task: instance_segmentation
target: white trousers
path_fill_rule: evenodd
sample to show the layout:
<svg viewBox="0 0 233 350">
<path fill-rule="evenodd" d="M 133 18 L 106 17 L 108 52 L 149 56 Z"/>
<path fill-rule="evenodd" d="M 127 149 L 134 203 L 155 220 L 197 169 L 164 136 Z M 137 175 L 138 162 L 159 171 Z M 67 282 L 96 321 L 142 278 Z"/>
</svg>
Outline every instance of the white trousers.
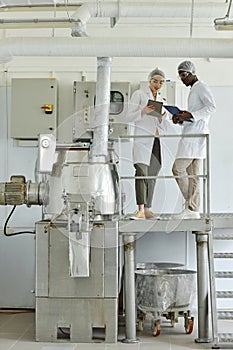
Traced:
<svg viewBox="0 0 233 350">
<path fill-rule="evenodd" d="M 187 202 L 188 208 L 193 211 L 199 211 L 200 205 L 200 182 L 199 178 L 188 178 L 184 176 L 191 175 L 200 175 L 200 169 L 201 159 L 177 158 L 174 163 L 172 170 L 174 176 L 179 176 L 182 178 L 176 178 L 177 183 L 182 193 L 184 198 Z"/>
</svg>

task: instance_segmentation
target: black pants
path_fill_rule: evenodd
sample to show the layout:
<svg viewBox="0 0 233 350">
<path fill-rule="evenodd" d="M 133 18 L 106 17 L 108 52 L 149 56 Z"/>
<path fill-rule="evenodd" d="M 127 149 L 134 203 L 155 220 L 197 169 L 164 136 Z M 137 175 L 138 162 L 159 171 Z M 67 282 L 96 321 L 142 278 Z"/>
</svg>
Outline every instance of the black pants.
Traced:
<svg viewBox="0 0 233 350">
<path fill-rule="evenodd" d="M 157 176 L 161 168 L 161 152 L 160 139 L 155 137 L 149 166 L 141 163 L 134 164 L 135 170 L 135 176 Z M 142 204 L 147 208 L 151 207 L 156 180 L 157 179 L 135 179 L 135 185 L 136 197 L 137 205 Z"/>
</svg>

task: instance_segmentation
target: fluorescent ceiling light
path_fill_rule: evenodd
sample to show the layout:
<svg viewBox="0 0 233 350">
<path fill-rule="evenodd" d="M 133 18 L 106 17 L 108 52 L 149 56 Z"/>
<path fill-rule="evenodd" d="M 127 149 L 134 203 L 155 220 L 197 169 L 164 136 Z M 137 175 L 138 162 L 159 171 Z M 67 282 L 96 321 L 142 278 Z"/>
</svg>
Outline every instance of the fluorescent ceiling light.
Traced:
<svg viewBox="0 0 233 350">
<path fill-rule="evenodd" d="M 223 19 L 215 19 L 214 23 L 215 25 L 215 29 L 218 30 L 233 30 L 233 20 L 231 20 L 224 18 L 225 19 L 221 18 Z"/>
<path fill-rule="evenodd" d="M 232 2 L 232 0 L 230 0 L 227 12 L 225 17 L 223 18 L 216 18 L 214 21 L 216 31 L 217 30 L 233 30 L 233 20 L 229 20 L 230 13 Z"/>
</svg>

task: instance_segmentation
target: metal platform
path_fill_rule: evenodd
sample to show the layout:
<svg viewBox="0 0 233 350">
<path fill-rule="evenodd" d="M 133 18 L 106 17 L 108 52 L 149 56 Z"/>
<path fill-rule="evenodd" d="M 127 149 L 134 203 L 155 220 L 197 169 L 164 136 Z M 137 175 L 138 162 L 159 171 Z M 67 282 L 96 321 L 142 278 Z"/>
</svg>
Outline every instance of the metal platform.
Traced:
<svg viewBox="0 0 233 350">
<path fill-rule="evenodd" d="M 204 232 L 208 232 L 216 228 L 233 228 L 233 213 L 214 213 L 210 215 L 210 218 L 191 219 L 187 219 L 181 220 L 173 219 L 171 215 L 165 214 L 160 215 L 160 219 L 134 220 L 132 220 L 127 216 L 123 219 L 119 221 L 119 232 L 126 234 L 152 232 L 164 232 L 166 233 L 175 231 L 179 232 L 183 231 Z"/>
<path fill-rule="evenodd" d="M 144 220 L 131 220 L 128 218 L 119 221 L 119 233 L 130 234 L 134 233 L 157 232 L 163 232 L 167 233 L 176 231 L 179 232 L 185 231 L 204 232 L 208 232 L 212 230 L 213 226 L 213 220 L 205 218 L 197 219 L 191 219 L 179 220 L 170 218 L 168 215 L 161 215 L 160 220 L 150 220 L 152 219 Z M 232 218 L 232 224 L 233 222 L 233 216 Z"/>
</svg>

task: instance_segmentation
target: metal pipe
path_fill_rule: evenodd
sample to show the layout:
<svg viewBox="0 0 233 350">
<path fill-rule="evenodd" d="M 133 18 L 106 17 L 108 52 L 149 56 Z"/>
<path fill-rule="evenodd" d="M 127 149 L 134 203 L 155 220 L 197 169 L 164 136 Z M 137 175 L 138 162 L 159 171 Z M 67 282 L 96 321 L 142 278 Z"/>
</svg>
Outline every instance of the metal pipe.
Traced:
<svg viewBox="0 0 233 350">
<path fill-rule="evenodd" d="M 108 138 L 109 116 L 110 96 L 111 74 L 111 58 L 107 57 L 97 57 L 97 74 L 96 91 L 96 95 L 94 119 L 94 134 L 92 152 L 93 157 L 107 157 L 108 153 Z"/>
<path fill-rule="evenodd" d="M 3 29 L 7 29 L 28 28 L 54 28 L 52 27 L 61 28 L 68 28 L 76 26 L 79 26 L 81 23 L 79 19 L 69 18 L 58 18 L 48 19 L 50 18 L 44 19 L 34 18 L 32 19 L 0 19 L 0 28 Z"/>
<path fill-rule="evenodd" d="M 203 177 L 203 216 L 206 217 L 207 204 L 207 200 L 208 196 L 207 190 L 206 177 Z M 206 159 L 203 159 L 203 163 L 202 161 L 203 167 L 203 175 L 206 175 Z M 208 173 L 207 176 L 208 178 Z"/>
<path fill-rule="evenodd" d="M 125 302 L 125 327 L 126 337 L 122 342 L 130 343 L 134 343 L 138 341 L 136 337 L 136 315 L 135 294 L 135 235 L 123 235 L 124 247 L 124 280 Z"/>
<path fill-rule="evenodd" d="M 194 342 L 201 343 L 210 343 L 209 332 L 209 322 L 208 301 L 209 303 L 208 296 L 208 290 L 209 292 L 208 283 L 208 235 L 204 232 L 194 232 L 196 236 L 196 242 L 197 264 L 197 285 L 198 307 L 198 338 Z"/>
<path fill-rule="evenodd" d="M 206 180 L 206 184 L 207 202 L 207 216 L 209 219 L 210 215 L 210 147 L 209 136 L 207 133 L 206 138 L 206 172 L 207 176 Z"/>
</svg>

